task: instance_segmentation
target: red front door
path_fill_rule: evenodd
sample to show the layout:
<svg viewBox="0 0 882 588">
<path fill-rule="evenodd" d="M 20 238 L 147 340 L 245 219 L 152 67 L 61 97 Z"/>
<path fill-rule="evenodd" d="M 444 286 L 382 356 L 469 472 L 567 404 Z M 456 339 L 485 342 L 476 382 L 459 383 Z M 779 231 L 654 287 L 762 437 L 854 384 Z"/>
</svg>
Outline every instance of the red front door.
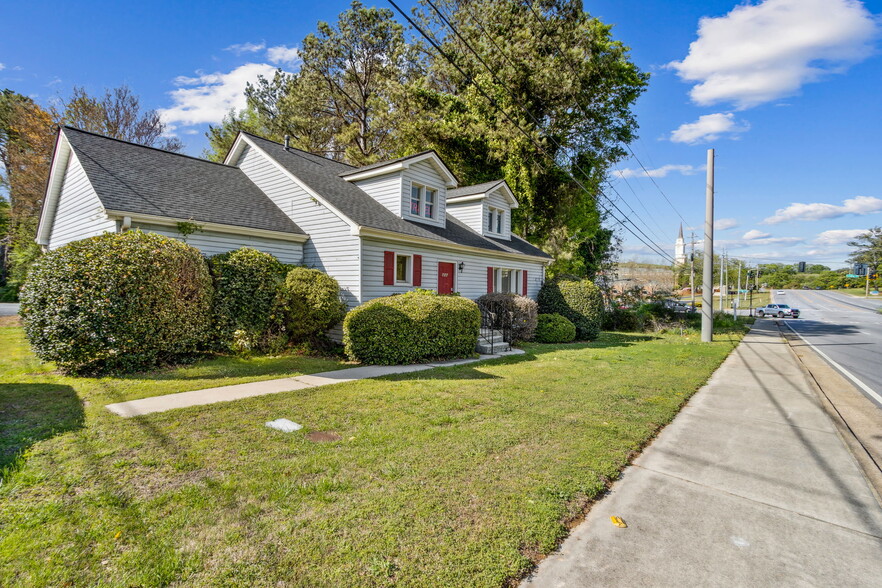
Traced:
<svg viewBox="0 0 882 588">
<path fill-rule="evenodd" d="M 439 262 L 438 267 L 438 294 L 452 294 L 454 290 L 454 270 L 455 268 L 453 263 Z"/>
</svg>

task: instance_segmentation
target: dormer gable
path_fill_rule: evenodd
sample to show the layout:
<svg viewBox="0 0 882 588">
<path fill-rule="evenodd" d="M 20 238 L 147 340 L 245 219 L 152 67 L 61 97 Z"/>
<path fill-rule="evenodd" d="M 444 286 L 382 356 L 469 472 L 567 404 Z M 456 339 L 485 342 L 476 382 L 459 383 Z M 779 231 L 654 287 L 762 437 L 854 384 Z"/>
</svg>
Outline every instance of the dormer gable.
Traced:
<svg viewBox="0 0 882 588">
<path fill-rule="evenodd" d="M 518 207 L 518 203 L 512 191 L 504 180 L 498 180 L 477 185 L 458 188 L 448 191 L 447 200 L 447 212 L 483 236 L 499 239 L 511 240 L 511 210 Z"/>
<path fill-rule="evenodd" d="M 446 225 L 446 203 L 447 189 L 457 185 L 457 179 L 434 151 L 427 151 L 411 156 L 377 163 L 341 173 L 340 177 L 354 184 L 397 216 L 406 220 L 442 227 Z"/>
</svg>

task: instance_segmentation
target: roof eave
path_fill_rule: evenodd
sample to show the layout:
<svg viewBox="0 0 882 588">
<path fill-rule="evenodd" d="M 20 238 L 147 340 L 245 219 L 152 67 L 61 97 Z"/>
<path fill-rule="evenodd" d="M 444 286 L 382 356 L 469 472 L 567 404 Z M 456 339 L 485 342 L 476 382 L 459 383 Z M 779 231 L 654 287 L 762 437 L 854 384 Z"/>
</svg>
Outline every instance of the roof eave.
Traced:
<svg viewBox="0 0 882 588">
<path fill-rule="evenodd" d="M 212 230 L 220 232 L 279 239 L 301 243 L 305 242 L 311 238 L 307 234 L 256 228 L 200 221 L 196 220 L 146 214 L 120 210 L 106 210 L 107 215 L 111 218 L 121 219 L 128 217 L 133 221 L 166 226 L 174 226 L 182 222 L 195 223 L 204 230 Z"/>
</svg>

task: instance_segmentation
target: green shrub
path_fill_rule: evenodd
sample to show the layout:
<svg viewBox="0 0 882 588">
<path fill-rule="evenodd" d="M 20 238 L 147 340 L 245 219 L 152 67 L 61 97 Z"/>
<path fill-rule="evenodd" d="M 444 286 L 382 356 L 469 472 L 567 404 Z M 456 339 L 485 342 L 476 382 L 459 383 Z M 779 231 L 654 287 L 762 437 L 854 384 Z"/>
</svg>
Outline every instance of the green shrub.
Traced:
<svg viewBox="0 0 882 588">
<path fill-rule="evenodd" d="M 568 343 L 573 341 L 576 336 L 576 328 L 574 324 L 562 315 L 556 314 L 539 314 L 534 338 L 536 342 L 545 343 Z"/>
<path fill-rule="evenodd" d="M 623 309 L 615 308 L 604 313 L 602 321 L 602 330 L 607 331 L 639 331 L 641 328 L 635 311 L 628 309 Z"/>
<path fill-rule="evenodd" d="M 538 306 L 535 301 L 527 297 L 515 294 L 495 293 L 490 293 L 479 297 L 476 301 L 484 316 L 484 320 L 489 320 L 493 329 L 502 329 L 507 319 L 511 324 L 511 336 L 509 342 L 528 341 L 532 340 L 536 328 L 538 311 Z"/>
<path fill-rule="evenodd" d="M 253 349 L 260 351 L 278 351 L 286 342 L 284 318 L 279 299 L 287 271 L 287 267 L 271 255 L 252 248 L 246 247 L 214 256 L 208 261 L 215 289 L 213 313 L 217 340 L 222 347 L 242 351 Z"/>
<path fill-rule="evenodd" d="M 286 325 L 292 341 L 299 342 L 322 337 L 326 331 L 339 323 L 345 316 L 346 307 L 340 298 L 339 284 L 335 279 L 318 270 L 299 267 L 295 267 L 288 272 L 283 291 L 283 300 L 286 307 Z"/>
<path fill-rule="evenodd" d="M 205 259 L 198 250 L 180 241 L 154 234 L 132 231 L 120 234 L 111 233 L 71 243 L 40 257 L 30 271 L 21 293 L 21 312 L 26 334 L 37 356 L 46 361 L 55 361 L 62 370 L 73 373 L 96 373 L 112 371 L 132 371 L 182 359 L 202 349 L 211 335 L 211 309 L 213 288 Z"/>
<path fill-rule="evenodd" d="M 560 314 L 572 322 L 576 328 L 576 338 L 580 340 L 593 340 L 599 335 L 603 311 L 602 297 L 599 288 L 590 280 L 564 276 L 546 281 L 540 290 L 538 297 L 539 312 L 545 314 Z"/>
<path fill-rule="evenodd" d="M 480 312 L 475 302 L 459 296 L 442 296 L 430 291 L 418 290 L 400 295 L 374 299 L 350 311 L 344 321 L 344 342 L 346 353 L 350 358 L 364 363 L 388 365 L 412 363 L 424 360 L 463 357 L 475 353 L 481 318 Z"/>
</svg>

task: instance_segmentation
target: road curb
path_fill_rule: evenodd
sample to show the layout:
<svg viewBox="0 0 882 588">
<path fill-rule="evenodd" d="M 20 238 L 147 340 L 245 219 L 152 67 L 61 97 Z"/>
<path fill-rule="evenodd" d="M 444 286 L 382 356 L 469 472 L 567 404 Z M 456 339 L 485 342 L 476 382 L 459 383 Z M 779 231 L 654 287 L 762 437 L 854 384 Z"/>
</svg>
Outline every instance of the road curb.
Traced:
<svg viewBox="0 0 882 588">
<path fill-rule="evenodd" d="M 838 435 L 843 441 L 861 471 L 878 503 L 882 508 L 882 456 L 874 456 L 873 453 L 861 439 L 865 434 L 865 427 L 851 425 L 831 397 L 838 399 L 848 395 L 852 399 L 860 398 L 869 402 L 857 388 L 807 345 L 799 345 L 799 353 L 794 346 L 794 342 L 804 343 L 792 330 L 783 328 L 781 321 L 776 319 L 775 322 L 783 339 L 787 342 L 790 351 L 822 406 L 835 425 Z"/>
</svg>

